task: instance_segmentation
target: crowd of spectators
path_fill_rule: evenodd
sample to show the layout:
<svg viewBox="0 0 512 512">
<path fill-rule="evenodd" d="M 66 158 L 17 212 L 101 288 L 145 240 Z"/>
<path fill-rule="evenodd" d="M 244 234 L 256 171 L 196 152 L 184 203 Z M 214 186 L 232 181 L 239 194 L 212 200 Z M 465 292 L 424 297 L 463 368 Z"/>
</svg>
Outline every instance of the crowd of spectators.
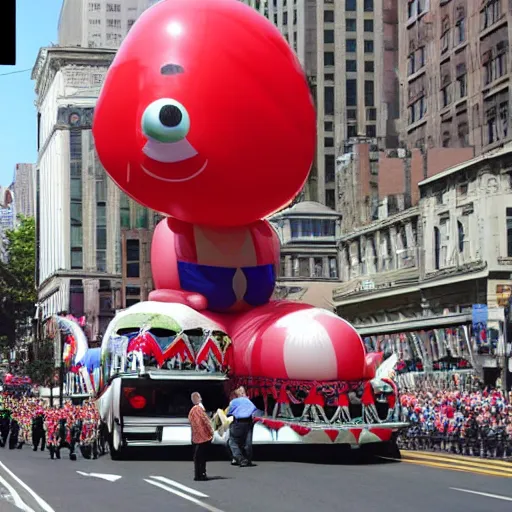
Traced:
<svg viewBox="0 0 512 512">
<path fill-rule="evenodd" d="M 401 394 L 401 408 L 402 420 L 409 422 L 411 426 L 400 434 L 399 441 L 400 448 L 415 450 L 446 451 L 455 454 L 494 458 L 512 458 L 512 414 L 511 395 L 507 396 L 499 390 L 487 388 L 479 390 L 441 390 L 427 387 L 413 392 L 408 391 Z"/>
</svg>

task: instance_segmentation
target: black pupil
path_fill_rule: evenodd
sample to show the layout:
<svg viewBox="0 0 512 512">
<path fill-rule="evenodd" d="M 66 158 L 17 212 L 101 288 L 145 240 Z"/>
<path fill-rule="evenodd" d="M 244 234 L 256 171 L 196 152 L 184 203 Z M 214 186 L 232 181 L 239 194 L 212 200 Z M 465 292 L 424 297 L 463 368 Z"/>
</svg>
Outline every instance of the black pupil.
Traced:
<svg viewBox="0 0 512 512">
<path fill-rule="evenodd" d="M 162 107 L 160 111 L 159 116 L 160 121 L 164 126 L 172 128 L 177 126 L 181 123 L 182 119 L 182 114 L 181 110 L 177 107 L 173 105 L 167 105 Z"/>
</svg>

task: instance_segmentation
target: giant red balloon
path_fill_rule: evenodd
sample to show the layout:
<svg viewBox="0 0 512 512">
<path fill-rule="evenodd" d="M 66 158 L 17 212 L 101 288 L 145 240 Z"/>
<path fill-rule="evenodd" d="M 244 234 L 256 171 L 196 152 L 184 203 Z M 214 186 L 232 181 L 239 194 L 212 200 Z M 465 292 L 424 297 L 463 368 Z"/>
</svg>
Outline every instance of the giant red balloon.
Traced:
<svg viewBox="0 0 512 512">
<path fill-rule="evenodd" d="M 121 47 L 108 73 L 96 107 L 93 128 L 97 151 L 102 164 L 121 189 L 142 204 L 187 222 L 217 226 L 245 225 L 273 213 L 290 202 L 304 185 L 314 156 L 316 135 L 316 117 L 308 84 L 297 58 L 277 29 L 254 9 L 236 0 L 164 0 L 146 11 L 134 25 Z"/>
</svg>

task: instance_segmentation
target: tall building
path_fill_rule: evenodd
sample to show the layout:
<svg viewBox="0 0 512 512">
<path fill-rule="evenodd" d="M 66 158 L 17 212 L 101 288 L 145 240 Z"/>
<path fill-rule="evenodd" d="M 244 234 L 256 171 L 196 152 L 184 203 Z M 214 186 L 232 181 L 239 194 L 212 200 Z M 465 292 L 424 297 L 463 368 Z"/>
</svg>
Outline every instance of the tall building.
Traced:
<svg viewBox="0 0 512 512">
<path fill-rule="evenodd" d="M 511 54 L 509 50 L 512 26 L 512 12 L 509 0 L 410 0 L 406 2 L 398 2 L 400 51 L 399 68 L 401 87 L 401 135 L 410 147 L 460 147 L 473 146 L 477 155 L 497 147 L 512 139 L 510 127 L 511 116 L 510 95 L 512 65 Z"/>
<path fill-rule="evenodd" d="M 94 1 L 86 0 L 64 0 L 61 10 L 58 29 L 59 46 L 79 46 L 85 48 L 118 48 L 131 27 L 142 12 L 160 0 L 98 0 Z"/>
<path fill-rule="evenodd" d="M 391 0 L 241 0 L 257 9 L 277 26 L 297 54 L 307 74 L 316 100 L 318 117 L 317 159 L 311 174 L 309 188 L 305 198 L 320 202 L 335 210 L 338 202 L 335 191 L 335 167 L 336 157 L 346 152 L 352 143 L 360 136 L 367 137 L 380 146 L 396 147 L 395 119 L 399 117 L 398 102 L 398 80 L 396 74 L 398 50 L 397 13 L 396 1 Z"/>
<path fill-rule="evenodd" d="M 0 186 L 0 262 L 6 263 L 7 259 L 7 246 L 6 231 L 14 227 L 14 217 L 13 204 L 14 200 L 12 191 L 8 188 Z"/>
<path fill-rule="evenodd" d="M 16 165 L 13 187 L 16 213 L 29 217 L 34 217 L 35 213 L 35 179 L 34 164 L 21 163 Z"/>
<path fill-rule="evenodd" d="M 128 199 L 106 174 L 97 157 L 91 128 L 94 107 L 107 70 L 115 55 L 115 49 L 96 49 L 52 47 L 40 50 L 33 72 L 37 97 L 38 123 L 38 158 L 36 169 L 37 210 L 36 214 L 39 306 L 39 317 L 44 322 L 61 311 L 67 311 L 77 317 L 86 315 L 90 339 L 94 339 L 103 332 L 116 311 L 123 306 L 122 273 L 121 229 L 152 229 L 155 221 L 152 212 Z M 132 267 L 130 277 L 135 279 L 140 271 Z"/>
</svg>

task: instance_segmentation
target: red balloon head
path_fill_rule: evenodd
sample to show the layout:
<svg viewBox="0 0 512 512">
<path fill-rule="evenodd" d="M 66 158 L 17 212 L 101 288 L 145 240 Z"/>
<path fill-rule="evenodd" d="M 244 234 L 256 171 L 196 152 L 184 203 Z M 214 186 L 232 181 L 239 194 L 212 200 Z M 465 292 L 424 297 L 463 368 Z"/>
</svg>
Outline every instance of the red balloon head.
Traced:
<svg viewBox="0 0 512 512">
<path fill-rule="evenodd" d="M 120 48 L 108 73 L 95 110 L 93 129 L 97 151 L 102 164 L 120 188 L 137 201 L 153 209 L 187 222 L 220 226 L 248 224 L 273 213 L 291 201 L 304 185 L 314 156 L 316 136 L 316 116 L 307 81 L 297 58 L 277 29 L 255 10 L 236 0 L 165 0 L 148 9 L 135 24 Z"/>
</svg>

